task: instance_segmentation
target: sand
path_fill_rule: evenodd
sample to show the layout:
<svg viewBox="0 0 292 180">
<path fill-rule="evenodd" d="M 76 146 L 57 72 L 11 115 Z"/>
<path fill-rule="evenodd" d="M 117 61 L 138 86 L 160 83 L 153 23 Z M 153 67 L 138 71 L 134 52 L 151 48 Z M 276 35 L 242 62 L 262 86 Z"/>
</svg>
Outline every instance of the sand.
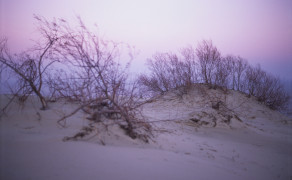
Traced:
<svg viewBox="0 0 292 180">
<path fill-rule="evenodd" d="M 73 135 L 89 123 L 84 113 L 80 112 L 67 119 L 65 129 L 56 124 L 58 119 L 78 106 L 71 103 L 60 101 L 50 104 L 50 109 L 45 111 L 39 111 L 39 103 L 33 95 L 26 104 L 22 107 L 15 103 L 11 105 L 6 114 L 1 116 L 0 125 L 0 179 L 6 180 L 13 179 L 52 179 L 56 180 L 67 179 L 140 179 L 168 179 L 272 179 L 292 179 L 292 120 L 277 112 L 270 110 L 253 99 L 235 91 L 225 94 L 217 90 L 208 90 L 203 97 L 200 90 L 195 89 L 179 98 L 174 93 L 170 93 L 154 101 L 143 106 L 143 113 L 153 124 L 155 130 L 153 139 L 147 144 L 130 138 L 117 126 L 110 127 L 108 132 L 100 127 L 98 134 L 93 134 L 78 141 L 63 141 L 64 137 Z M 212 100 L 217 99 L 222 100 L 228 110 L 220 109 L 217 111 L 212 108 Z M 192 118 L 200 118 L 200 122 L 210 122 L 206 125 L 199 125 L 191 121 Z M 233 116 L 229 123 L 224 123 L 224 117 L 226 113 Z M 1 95 L 1 107 L 8 99 Z M 215 128 L 212 124 L 214 117 L 218 120 Z M 235 114 L 239 119 L 235 118 Z"/>
</svg>

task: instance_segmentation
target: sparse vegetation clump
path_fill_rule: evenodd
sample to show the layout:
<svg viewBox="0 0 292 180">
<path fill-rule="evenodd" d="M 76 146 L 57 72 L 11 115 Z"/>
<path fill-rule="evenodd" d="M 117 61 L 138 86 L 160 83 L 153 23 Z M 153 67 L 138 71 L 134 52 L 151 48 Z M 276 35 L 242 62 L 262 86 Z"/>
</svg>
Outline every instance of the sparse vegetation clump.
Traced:
<svg viewBox="0 0 292 180">
<path fill-rule="evenodd" d="M 146 90 L 154 95 L 158 94 L 162 94 L 170 90 L 180 88 L 182 93 L 187 93 L 185 90 L 193 84 L 198 83 L 202 83 L 206 84 L 211 88 L 215 88 L 219 87 L 225 89 L 230 89 L 239 91 L 251 96 L 255 96 L 259 102 L 260 102 L 275 110 L 281 110 L 285 108 L 289 101 L 289 97 L 282 84 L 280 79 L 268 73 L 261 69 L 260 65 L 254 66 L 250 65 L 246 60 L 239 56 L 228 55 L 226 56 L 222 56 L 219 50 L 213 45 L 212 41 L 203 40 L 201 43 L 199 43 L 197 48 L 189 47 L 182 49 L 181 53 L 178 55 L 174 53 L 158 53 L 148 60 L 148 65 L 150 72 L 148 75 L 140 75 L 139 80 L 140 83 Z"/>
<path fill-rule="evenodd" d="M 17 85 L 21 85 L 16 93 L 26 95 L 34 93 L 38 96 L 42 104 L 42 109 L 47 109 L 47 100 L 42 93 L 42 88 L 44 84 L 50 91 L 50 99 L 65 99 L 69 101 L 77 103 L 78 107 L 69 114 L 65 116 L 58 121 L 60 125 L 65 126 L 64 120 L 81 110 L 89 114 L 89 119 L 97 123 L 102 123 L 110 119 L 112 124 L 117 124 L 133 139 L 138 138 L 146 142 L 151 135 L 151 126 L 146 122 L 139 109 L 140 104 L 138 96 L 137 84 L 129 79 L 128 69 L 130 68 L 131 55 L 127 58 L 129 62 L 124 65 L 119 61 L 122 49 L 127 48 L 123 43 L 118 43 L 103 39 L 95 33 L 89 30 L 80 18 L 78 18 L 78 24 L 75 28 L 63 19 L 56 19 L 49 21 L 42 17 L 36 16 L 35 18 L 38 24 L 38 29 L 41 35 L 44 40 L 37 44 L 35 51 L 26 51 L 23 57 L 23 62 L 19 60 L 18 56 L 11 56 L 7 49 L 6 40 L 1 41 L 0 56 L 1 67 L 13 72 L 20 81 Z M 61 61 L 60 65 L 51 69 L 47 68 L 57 61 Z M 128 48 L 130 54 L 132 48 Z"/>
<path fill-rule="evenodd" d="M 194 49 L 192 47 L 188 47 L 181 50 L 179 55 L 171 53 L 158 53 L 154 54 L 152 59 L 148 59 L 148 64 L 150 71 L 150 75 L 140 75 L 138 81 L 142 88 L 144 87 L 143 93 L 153 95 L 162 94 L 170 90 L 180 88 L 183 92 L 195 82 L 197 81 L 196 65 L 194 53 Z"/>
<path fill-rule="evenodd" d="M 95 123 L 114 124 L 123 129 L 127 135 L 134 139 L 138 138 L 147 143 L 152 134 L 152 126 L 145 119 L 139 107 L 144 103 L 140 97 L 153 97 L 174 90 L 178 96 L 182 97 L 197 83 L 202 83 L 213 89 L 219 88 L 225 91 L 229 89 L 240 91 L 254 97 L 258 100 L 272 109 L 278 110 L 283 109 L 290 99 L 278 78 L 264 71 L 258 66 L 251 66 L 243 57 L 230 55 L 223 56 L 213 43 L 205 40 L 198 44 L 197 48 L 190 46 L 181 49 L 178 54 L 170 52 L 166 53 L 156 53 L 147 61 L 150 72 L 139 76 L 137 80 L 131 81 L 129 77 L 129 69 L 132 58 L 131 49 L 127 45 L 103 39 L 97 34 L 88 29 L 79 16 L 76 28 L 63 19 L 55 19 L 50 21 L 40 16 L 35 16 L 38 26 L 40 37 L 33 47 L 26 51 L 16 54 L 10 53 L 6 38 L 0 39 L 0 73 L 7 72 L 16 80 L 10 92 L 14 95 L 10 102 L 17 97 L 24 102 L 30 94 L 34 94 L 38 97 L 42 110 L 48 109 L 48 101 L 62 99 L 77 103 L 78 107 L 70 113 L 62 117 L 58 122 L 62 126 L 66 125 L 64 120 L 78 112 L 83 111 L 88 114 L 87 119 Z M 121 57 L 126 58 L 121 53 L 125 47 L 129 53 L 125 65 L 119 61 Z M 219 110 L 222 106 L 219 101 L 211 105 L 214 110 Z M 89 131 L 87 131 L 79 136 L 87 135 Z M 226 116 L 226 121 L 230 121 L 230 117 Z"/>
<path fill-rule="evenodd" d="M 16 83 L 15 82 L 11 88 L 10 86 L 11 94 L 14 95 L 12 99 L 18 97 L 20 101 L 25 101 L 29 95 L 33 94 L 37 96 L 41 103 L 41 109 L 44 110 L 48 108 L 47 100 L 46 100 L 44 92 L 44 86 L 47 80 L 51 74 L 49 71 L 53 64 L 59 61 L 54 55 L 54 50 L 56 47 L 60 38 L 54 31 L 59 31 L 56 29 L 52 29 L 53 28 L 51 24 L 47 24 L 44 27 L 44 24 L 40 24 L 39 28 L 39 32 L 42 36 L 35 44 L 33 47 L 23 52 L 17 54 L 13 54 L 9 51 L 6 38 L 0 39 L 0 63 L 1 73 L 6 72 L 15 79 Z"/>
</svg>

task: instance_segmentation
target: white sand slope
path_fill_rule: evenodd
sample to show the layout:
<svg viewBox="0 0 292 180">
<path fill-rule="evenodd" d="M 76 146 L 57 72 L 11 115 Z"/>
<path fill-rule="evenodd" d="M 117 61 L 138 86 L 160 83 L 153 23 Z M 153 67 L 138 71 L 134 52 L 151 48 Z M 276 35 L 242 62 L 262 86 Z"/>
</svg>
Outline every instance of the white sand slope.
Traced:
<svg viewBox="0 0 292 180">
<path fill-rule="evenodd" d="M 76 105 L 62 102 L 50 103 L 50 110 L 40 112 L 38 103 L 33 96 L 22 110 L 17 104 L 12 104 L 6 115 L 1 117 L 0 126 L 0 179 L 52 179 L 56 180 L 67 179 L 147 179 L 227 179 L 292 179 L 292 129 L 291 120 L 277 112 L 270 110 L 257 102 L 253 98 L 249 98 L 239 92 L 231 91 L 227 94 L 220 90 L 210 90 L 203 86 L 199 88 L 193 88 L 189 93 L 178 98 L 174 93 L 169 93 L 151 103 L 143 105 L 143 113 L 155 128 L 155 136 L 149 144 L 144 144 L 138 140 L 133 140 L 126 136 L 122 130 L 116 126 L 110 127 L 108 133 L 102 127 L 98 127 L 98 134 L 94 133 L 79 141 L 61 141 L 64 137 L 73 135 L 89 123 L 85 115 L 81 111 L 66 121 L 68 128 L 62 128 L 57 125 L 57 120 L 64 114 L 73 110 Z M 221 101 L 218 109 L 211 108 L 217 101 Z M 1 95 L 1 107 L 5 104 L 6 98 Z M 104 147 L 100 142 L 106 143 Z"/>
</svg>

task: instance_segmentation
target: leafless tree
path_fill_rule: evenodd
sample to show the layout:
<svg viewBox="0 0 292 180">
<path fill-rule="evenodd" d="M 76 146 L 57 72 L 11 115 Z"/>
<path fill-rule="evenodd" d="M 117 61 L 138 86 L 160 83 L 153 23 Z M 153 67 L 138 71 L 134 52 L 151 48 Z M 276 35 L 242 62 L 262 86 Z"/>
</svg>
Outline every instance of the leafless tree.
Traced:
<svg viewBox="0 0 292 180">
<path fill-rule="evenodd" d="M 285 91 L 283 86 L 279 78 L 277 78 L 274 76 L 270 74 L 266 73 L 263 74 L 265 75 L 261 77 L 261 82 L 258 86 L 257 92 L 256 96 L 260 102 L 262 102 L 266 105 L 272 109 L 276 109 L 278 110 L 285 109 L 286 106 L 289 100 L 289 96 L 288 95 Z"/>
<path fill-rule="evenodd" d="M 200 75 L 202 79 L 203 82 L 207 84 L 213 85 L 215 80 L 215 74 L 218 63 L 218 60 L 219 62 L 221 58 L 221 54 L 217 48 L 213 45 L 212 41 L 203 40 L 201 43 L 199 43 L 196 49 L 196 54 L 198 58 L 198 63 L 200 67 Z"/>
<path fill-rule="evenodd" d="M 246 60 L 239 56 L 228 55 L 224 58 L 226 62 L 227 61 L 226 67 L 228 67 L 228 71 L 230 75 L 229 79 L 228 80 L 230 85 L 229 87 L 234 90 L 243 91 L 245 91 L 244 83 L 242 83 L 242 79 L 244 79 L 245 72 L 248 66 L 248 62 Z"/>
<path fill-rule="evenodd" d="M 213 45 L 212 41 L 203 40 L 198 46 L 195 52 L 192 47 L 188 47 L 181 50 L 181 56 L 171 53 L 156 53 L 153 58 L 148 60 L 148 64 L 150 71 L 150 75 L 140 75 L 139 80 L 140 84 L 142 84 L 146 91 L 163 94 L 163 93 L 172 89 L 183 89 L 195 83 L 202 82 L 207 84 L 214 88 L 219 86 L 225 89 L 229 88 L 231 89 L 240 91 L 256 97 L 261 102 L 273 109 L 280 109 L 284 108 L 288 101 L 288 96 L 285 92 L 279 79 L 263 71 L 259 65 L 255 67 L 249 65 L 245 59 L 239 56 L 229 55 L 225 57 L 221 57 L 219 50 Z M 199 75 L 201 81 L 197 79 Z M 198 59 L 198 63 L 196 60 L 196 55 Z"/>
<path fill-rule="evenodd" d="M 242 57 L 238 56 L 235 60 L 234 68 L 235 74 L 236 84 L 235 82 L 236 86 L 236 89 L 239 91 L 244 91 L 244 86 L 242 82 L 241 84 L 241 82 L 243 78 L 244 72 L 245 72 L 247 67 L 248 67 L 248 62 L 244 59 Z"/>
<path fill-rule="evenodd" d="M 224 57 L 225 60 L 228 66 L 229 76 L 230 74 L 228 81 L 229 81 L 228 85 L 228 89 L 229 88 L 233 90 L 235 90 L 236 78 L 235 65 L 236 61 L 236 57 L 232 55 L 228 55 Z"/>
<path fill-rule="evenodd" d="M 214 85 L 221 87 L 227 88 L 228 87 L 228 83 L 230 75 L 231 67 L 230 61 L 224 58 L 223 58 L 219 60 L 218 60 L 216 64 L 217 64 L 215 69 L 214 76 Z"/>
<path fill-rule="evenodd" d="M 127 63 L 118 61 L 121 56 L 121 50 L 124 46 L 123 43 L 116 43 L 112 41 L 107 41 L 101 38 L 95 33 L 89 30 L 80 18 L 78 18 L 79 22 L 78 27 L 73 27 L 64 20 L 57 22 L 56 26 L 61 29 L 60 33 L 62 37 L 54 51 L 64 62 L 68 70 L 66 71 L 59 71 L 58 77 L 52 78 L 49 83 L 50 89 L 54 92 L 54 96 L 58 98 L 64 98 L 79 103 L 78 108 L 68 115 L 62 118 L 62 120 L 81 110 L 91 114 L 90 119 L 96 122 L 103 122 L 107 119 L 113 119 L 112 123 L 120 125 L 131 138 L 139 138 L 147 142 L 151 134 L 151 126 L 147 124 L 139 109 L 140 103 L 137 91 L 137 84 L 129 80 L 129 65 L 130 61 Z"/>
<path fill-rule="evenodd" d="M 157 93 L 162 94 L 172 89 L 180 88 L 181 92 L 184 93 L 184 91 L 194 83 L 197 82 L 197 75 L 195 67 L 196 65 L 195 59 L 195 55 L 194 51 L 192 47 L 186 47 L 181 50 L 179 55 L 172 53 L 156 53 L 152 59 L 148 59 L 148 66 L 150 70 L 150 75 L 140 75 L 139 80 L 140 84 L 146 88 L 146 90 L 155 94 Z"/>
<path fill-rule="evenodd" d="M 246 73 L 246 77 L 245 82 L 247 87 L 247 91 L 249 95 L 254 96 L 255 96 L 259 93 L 257 93 L 259 85 L 260 83 L 261 85 L 261 76 L 262 78 L 265 74 L 265 73 L 258 64 L 256 67 L 250 66 L 248 66 Z"/>
<path fill-rule="evenodd" d="M 50 23 L 42 21 L 37 15 L 35 18 L 37 20 L 39 33 L 41 34 L 41 38 L 37 41 L 35 41 L 35 45 L 31 48 L 24 52 L 16 54 L 12 54 L 9 50 L 7 44 L 7 39 L 3 38 L 0 43 L 0 63 L 2 68 L 12 73 L 17 80 L 15 94 L 15 96 L 19 96 L 24 101 L 26 100 L 27 96 L 33 93 L 38 97 L 42 105 L 41 109 L 44 110 L 48 107 L 46 99 L 43 93 L 44 80 L 46 75 L 46 72 L 52 64 L 58 60 L 54 58 L 53 54 L 53 50 L 56 43 L 59 39 L 57 31 L 58 30 L 54 23 Z M 50 31 L 46 30 L 50 28 Z"/>
<path fill-rule="evenodd" d="M 171 78 L 172 74 L 171 73 L 168 69 L 169 69 L 168 59 L 169 55 L 166 53 L 155 53 L 157 54 L 153 55 L 153 59 L 149 59 L 147 60 L 147 64 L 151 72 L 149 76 L 143 75 L 139 77 L 141 83 L 146 86 L 148 90 L 154 92 L 158 92 L 161 94 L 170 90 L 174 86 L 171 82 Z"/>
<path fill-rule="evenodd" d="M 196 54 L 194 49 L 192 46 L 188 46 L 186 47 L 181 49 L 180 52 L 182 56 L 182 58 L 181 58 L 184 63 L 184 71 L 185 81 L 185 85 L 188 86 L 194 83 L 198 83 L 199 82 L 198 77 L 198 72 L 197 68 L 198 64 L 196 61 Z"/>
<path fill-rule="evenodd" d="M 262 102 L 266 105 L 272 109 L 281 110 L 281 109 L 285 109 L 286 106 L 289 101 L 289 96 L 285 90 L 279 78 L 277 78 L 274 76 L 262 70 L 260 66 L 259 65 L 255 67 L 249 66 L 248 67 L 246 73 L 246 77 L 245 81 L 247 85 L 249 94 L 254 96 L 257 97 L 258 101 Z"/>
</svg>

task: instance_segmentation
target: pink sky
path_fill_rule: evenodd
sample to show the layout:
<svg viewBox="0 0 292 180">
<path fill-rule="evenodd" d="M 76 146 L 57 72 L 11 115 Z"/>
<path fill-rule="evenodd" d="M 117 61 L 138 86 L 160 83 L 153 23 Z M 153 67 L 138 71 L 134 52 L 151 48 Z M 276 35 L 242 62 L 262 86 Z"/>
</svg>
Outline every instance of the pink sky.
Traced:
<svg viewBox="0 0 292 180">
<path fill-rule="evenodd" d="M 60 17 L 67 19 L 74 19 L 75 15 L 80 15 L 87 25 L 97 24 L 99 28 L 99 32 L 106 37 L 113 40 L 126 42 L 140 50 L 140 54 L 132 64 L 140 70 L 143 70 L 145 59 L 150 57 L 155 51 L 175 51 L 187 45 L 195 45 L 203 39 L 211 39 L 223 54 L 229 54 L 240 55 L 245 58 L 252 64 L 260 63 L 264 69 L 282 77 L 288 78 L 292 76 L 292 0 L 286 0 L 184 0 L 94 0 L 0 0 L 1 22 L 1 36 L 7 36 L 12 47 L 18 50 L 23 48 L 29 44 L 35 33 L 33 14 L 38 14 L 47 18 Z"/>
</svg>

